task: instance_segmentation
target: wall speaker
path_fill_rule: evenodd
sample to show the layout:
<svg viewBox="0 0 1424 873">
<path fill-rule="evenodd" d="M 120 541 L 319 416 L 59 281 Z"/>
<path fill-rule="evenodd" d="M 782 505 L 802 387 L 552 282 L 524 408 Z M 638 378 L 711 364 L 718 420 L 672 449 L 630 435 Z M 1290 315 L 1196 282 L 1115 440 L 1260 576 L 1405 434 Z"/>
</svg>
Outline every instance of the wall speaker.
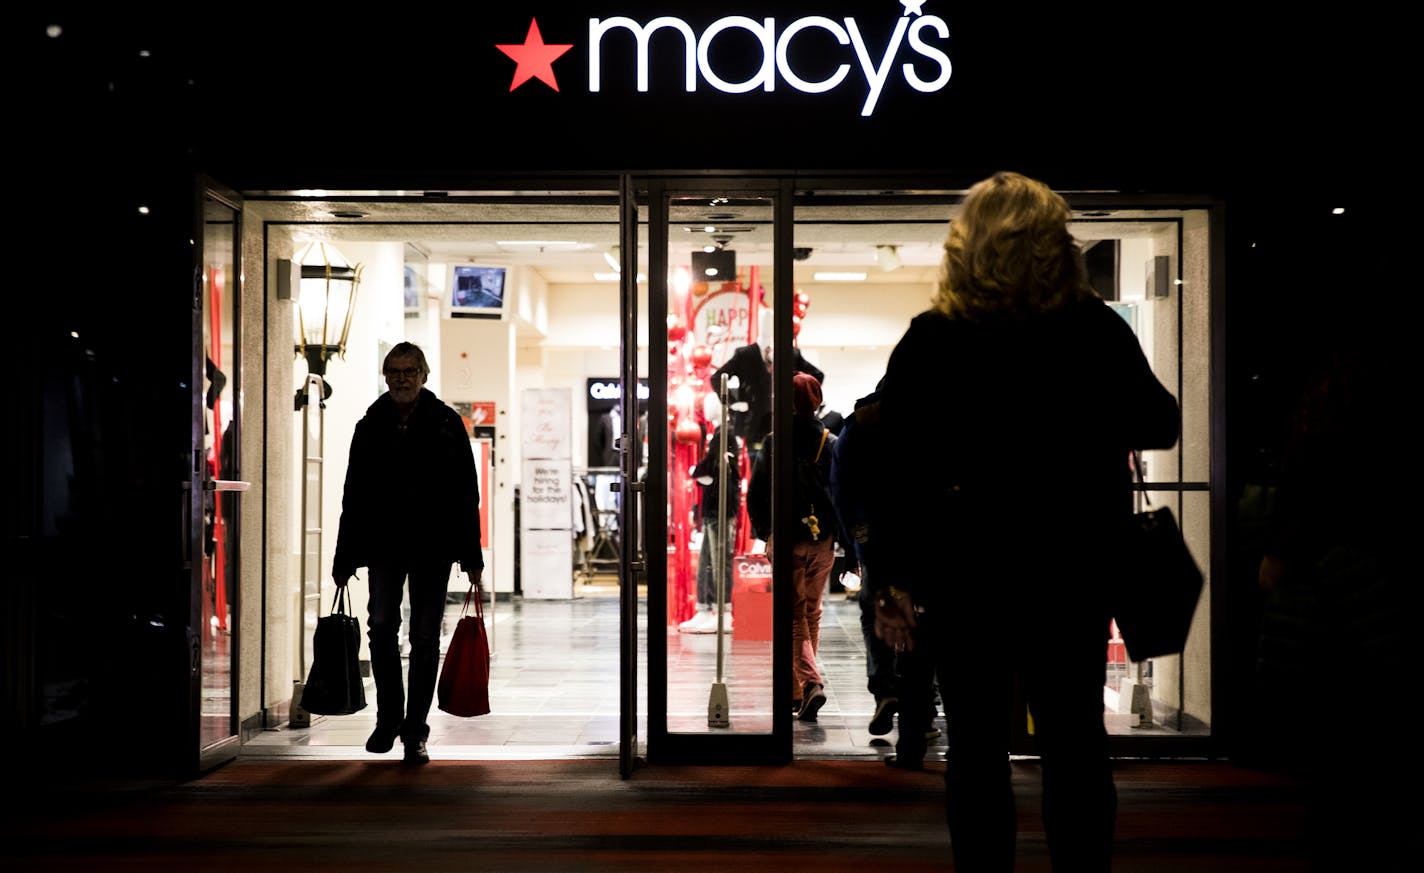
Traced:
<svg viewBox="0 0 1424 873">
<path fill-rule="evenodd" d="M 290 259 L 280 259 L 276 259 L 275 281 L 275 299 L 280 300 L 293 300 L 300 285 L 300 265 Z"/>
</svg>

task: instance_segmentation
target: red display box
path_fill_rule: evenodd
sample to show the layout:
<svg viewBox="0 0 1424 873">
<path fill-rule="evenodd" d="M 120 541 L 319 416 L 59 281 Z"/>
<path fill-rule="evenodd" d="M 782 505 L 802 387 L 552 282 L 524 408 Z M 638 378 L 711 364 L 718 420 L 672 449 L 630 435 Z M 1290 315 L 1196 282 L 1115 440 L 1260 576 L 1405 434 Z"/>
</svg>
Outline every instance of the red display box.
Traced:
<svg viewBox="0 0 1424 873">
<path fill-rule="evenodd" d="M 772 576 L 770 563 L 765 554 L 737 555 L 733 559 L 733 575 L 731 596 L 734 639 L 755 640 L 771 640 L 773 636 Z"/>
</svg>

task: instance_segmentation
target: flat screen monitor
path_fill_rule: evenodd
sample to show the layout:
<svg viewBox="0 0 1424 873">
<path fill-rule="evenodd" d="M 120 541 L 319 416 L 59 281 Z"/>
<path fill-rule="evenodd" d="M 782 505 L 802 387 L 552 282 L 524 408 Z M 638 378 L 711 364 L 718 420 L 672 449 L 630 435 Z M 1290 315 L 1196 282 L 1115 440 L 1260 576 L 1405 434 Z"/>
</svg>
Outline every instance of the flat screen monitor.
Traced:
<svg viewBox="0 0 1424 873">
<path fill-rule="evenodd" d="M 507 268 L 503 266 L 458 264 L 452 266 L 447 296 L 449 316 L 453 318 L 476 318 L 499 319 L 505 315 L 507 296 Z"/>
</svg>

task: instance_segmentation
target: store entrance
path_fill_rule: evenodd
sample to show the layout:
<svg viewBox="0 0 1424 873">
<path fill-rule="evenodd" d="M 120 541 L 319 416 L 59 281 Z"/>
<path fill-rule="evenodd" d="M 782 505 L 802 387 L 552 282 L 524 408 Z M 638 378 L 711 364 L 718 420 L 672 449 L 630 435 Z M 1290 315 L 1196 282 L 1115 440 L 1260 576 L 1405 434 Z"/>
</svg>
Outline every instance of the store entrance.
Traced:
<svg viewBox="0 0 1424 873">
<path fill-rule="evenodd" d="M 697 574 L 706 534 L 697 483 L 679 462 L 700 454 L 668 410 L 690 411 L 686 394 L 712 395 L 710 376 L 745 347 L 771 349 L 779 294 L 784 348 L 794 349 L 795 282 L 775 282 L 817 262 L 796 260 L 788 229 L 789 187 L 637 181 L 626 196 L 590 185 L 578 191 L 417 198 L 260 201 L 251 207 L 274 261 L 293 256 L 318 237 L 364 268 L 345 356 L 332 356 L 324 382 L 333 387 L 324 407 L 322 558 L 301 605 L 330 605 L 329 554 L 338 524 L 345 456 L 355 422 L 382 389 L 377 374 L 383 349 L 404 338 L 424 346 L 433 367 L 429 387 L 463 414 L 490 452 L 481 491 L 487 518 L 486 580 L 495 687 L 492 713 L 469 720 L 432 712 L 432 756 L 479 760 L 528 755 L 678 758 L 706 763 L 876 755 L 885 749 L 863 733 L 874 703 L 863 691 L 864 662 L 858 605 L 836 577 L 828 583 L 822 653 L 831 698 L 819 722 L 791 744 L 792 719 L 773 700 L 779 657 L 769 563 L 740 506 L 751 458 L 739 436 L 734 554 L 724 569 L 728 624 L 723 664 L 729 726 L 708 724 L 718 635 L 679 632 L 697 608 Z M 359 757 L 376 713 L 314 718 L 302 727 L 284 720 L 292 710 L 273 683 L 265 706 L 277 728 L 248 735 L 246 754 L 311 754 L 315 751 Z M 270 467 L 269 535 L 297 555 L 303 523 L 282 508 L 301 505 L 300 411 L 270 412 L 268 442 L 290 445 L 286 463 Z M 319 611 L 268 597 L 267 649 L 300 661 Z M 503 267 L 508 295 L 498 313 L 470 313 L 454 298 L 457 272 Z M 758 398 L 750 376 L 723 404 L 732 431 L 772 412 L 770 381 Z M 827 410 L 846 407 L 862 377 L 832 364 Z M 831 261 L 873 257 L 876 237 L 863 229 L 847 235 L 841 255 L 819 246 Z M 279 354 L 271 362 L 283 396 L 303 384 L 305 361 Z M 268 346 L 290 344 L 292 310 L 279 301 L 268 310 Z M 827 289 L 805 314 L 812 326 L 823 308 L 828 326 L 855 297 Z M 451 578 L 446 633 L 458 616 L 465 582 Z M 879 366 L 893 336 L 885 331 L 876 345 L 856 371 Z M 567 497 L 555 513 L 535 490 L 549 480 Z M 840 354 L 832 341 L 803 357 L 824 362 Z M 722 276 L 688 281 L 721 257 Z M 665 328 L 674 311 L 686 330 L 677 340 Z M 355 607 L 364 622 L 365 593 L 356 589 Z M 528 439 L 538 416 L 540 437 Z"/>
<path fill-rule="evenodd" d="M 550 755 L 618 759 L 625 773 L 637 759 L 715 763 L 882 756 L 893 750 L 894 726 L 875 725 L 857 583 L 838 562 L 825 582 L 816 656 L 826 699 L 812 721 L 795 717 L 787 593 L 750 519 L 745 497 L 762 437 L 789 422 L 792 376 L 799 370 L 820 372 L 823 403 L 817 414 L 830 427 L 873 390 L 893 346 L 934 289 L 945 228 L 960 193 L 875 180 L 823 180 L 799 189 L 786 180 L 647 177 L 592 180 L 545 192 L 443 192 L 438 196 L 265 200 L 248 206 L 272 264 L 319 236 L 366 268 L 346 354 L 329 362 L 323 496 L 329 533 L 338 525 L 344 457 L 355 422 L 379 393 L 379 357 L 397 340 L 420 342 L 432 362 L 431 388 L 463 413 L 487 452 L 480 493 L 488 516 L 485 578 L 494 669 L 491 714 L 468 720 L 432 712 L 431 756 L 471 760 Z M 1141 263 L 1176 272 L 1205 251 L 1205 213 L 1186 210 L 1107 210 L 1095 204 L 1074 226 L 1075 235 L 1102 248 L 1119 311 L 1137 327 L 1158 366 L 1208 420 L 1190 373 L 1204 371 L 1205 337 L 1184 331 L 1166 272 L 1143 285 Z M 1144 709 L 1156 734 L 1178 735 L 1207 675 L 1176 660 L 1125 671 L 1119 647 L 1105 647 L 1113 680 L 1109 728 L 1141 738 Z M 278 681 L 268 681 L 261 704 L 274 728 L 246 733 L 244 753 L 361 756 L 376 712 L 316 719 L 300 729 L 282 722 L 289 708 Z M 291 566 L 299 544 L 300 449 L 294 413 L 273 409 L 266 420 L 267 442 L 291 447 L 267 458 L 266 535 L 274 567 Z M 267 674 L 291 673 L 317 615 L 263 591 L 261 578 L 244 570 L 243 592 L 263 603 Z M 1204 468 L 1197 456 L 1149 458 L 1154 501 L 1177 497 L 1187 519 L 1204 504 L 1206 485 L 1183 474 Z M 459 270 L 504 270 L 505 295 L 494 312 L 455 297 Z M 306 374 L 295 354 L 267 357 L 272 396 L 289 395 Z M 291 307 L 269 304 L 265 342 L 275 350 L 292 343 Z M 785 524 L 789 469 L 772 459 L 772 525 Z M 701 466 L 720 431 L 733 436 L 726 474 Z M 454 628 L 466 584 L 452 576 L 446 632 Z M 726 482 L 715 512 L 704 501 L 708 488 Z M 317 574 L 318 597 L 332 593 L 325 572 Z"/>
</svg>

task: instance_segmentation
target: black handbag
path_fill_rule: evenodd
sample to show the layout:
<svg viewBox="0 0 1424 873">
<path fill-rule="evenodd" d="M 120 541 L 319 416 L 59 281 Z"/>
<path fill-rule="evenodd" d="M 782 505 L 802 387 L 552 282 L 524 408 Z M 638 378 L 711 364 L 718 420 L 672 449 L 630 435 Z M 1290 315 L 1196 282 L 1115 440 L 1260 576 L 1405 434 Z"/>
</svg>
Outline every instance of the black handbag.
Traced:
<svg viewBox="0 0 1424 873">
<path fill-rule="evenodd" d="M 1129 659 L 1135 662 L 1183 652 L 1203 584 L 1203 576 L 1186 543 L 1171 509 L 1167 507 L 1152 508 L 1145 488 L 1140 492 L 1147 508 L 1134 514 L 1121 543 L 1120 565 L 1113 598 L 1113 615 L 1125 645 Z M 1139 485 L 1144 484 L 1140 455 L 1134 452 L 1133 461 Z"/>
<path fill-rule="evenodd" d="M 345 715 L 357 712 L 366 707 L 365 687 L 360 667 L 360 622 L 349 611 L 348 586 L 338 586 L 331 613 L 318 619 L 313 638 L 312 664 L 300 700 L 301 708 L 313 714 Z"/>
</svg>

